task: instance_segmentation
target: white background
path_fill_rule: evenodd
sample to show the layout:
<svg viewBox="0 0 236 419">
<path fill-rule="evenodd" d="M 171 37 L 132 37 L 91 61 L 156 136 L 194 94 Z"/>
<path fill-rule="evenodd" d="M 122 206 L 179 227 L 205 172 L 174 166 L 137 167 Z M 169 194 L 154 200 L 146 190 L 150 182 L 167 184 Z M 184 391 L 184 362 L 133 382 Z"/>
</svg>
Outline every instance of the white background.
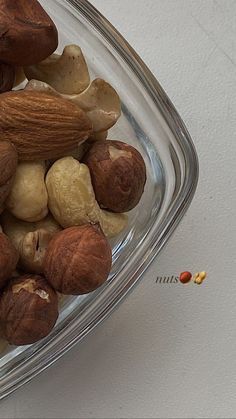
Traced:
<svg viewBox="0 0 236 419">
<path fill-rule="evenodd" d="M 167 246 L 149 270 L 133 293 L 107 321 L 55 365 L 2 403 L 0 409 L 0 418 L 137 418 L 236 417 L 236 177 L 236 1 L 140 0 L 93 0 L 93 4 L 115 25 L 141 56 L 156 76 L 174 103 L 187 125 L 196 145 L 200 161 L 200 178 L 197 192 L 190 209 Z M 204 285 L 156 285 L 155 280 L 157 275 L 177 275 L 184 270 L 196 271 L 207 270 L 208 277 Z"/>
</svg>

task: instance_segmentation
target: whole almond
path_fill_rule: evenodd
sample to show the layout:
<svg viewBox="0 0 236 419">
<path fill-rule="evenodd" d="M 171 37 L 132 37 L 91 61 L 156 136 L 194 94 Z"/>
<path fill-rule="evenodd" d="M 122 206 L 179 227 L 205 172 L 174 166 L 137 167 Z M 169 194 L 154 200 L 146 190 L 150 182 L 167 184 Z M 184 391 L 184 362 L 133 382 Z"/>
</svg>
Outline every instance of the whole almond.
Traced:
<svg viewBox="0 0 236 419">
<path fill-rule="evenodd" d="M 12 142 L 15 146 L 20 160 L 40 160 L 53 159 L 63 156 L 67 152 L 73 150 L 79 143 L 84 141 L 91 135 L 92 129 L 92 125 L 85 112 L 80 109 L 77 105 L 63 98 L 35 91 L 17 91 L 13 92 L 3 93 L 0 97 L 0 141 L 5 140 Z"/>
<path fill-rule="evenodd" d="M 0 93 L 6 92 L 12 89 L 15 79 L 15 68 L 11 65 L 4 63 L 0 62 Z"/>
<path fill-rule="evenodd" d="M 53 53 L 57 47 L 58 43 L 58 35 L 56 27 L 50 18 L 37 0 L 0 0 L 0 56 L 2 61 L 18 66 L 31 65 L 43 60 Z"/>
<path fill-rule="evenodd" d="M 13 181 L 17 166 L 18 158 L 16 150 L 14 146 L 10 143 L 6 141 L 1 141 L 0 144 L 0 207 L 2 208 L 4 202 L 9 194 Z"/>
</svg>

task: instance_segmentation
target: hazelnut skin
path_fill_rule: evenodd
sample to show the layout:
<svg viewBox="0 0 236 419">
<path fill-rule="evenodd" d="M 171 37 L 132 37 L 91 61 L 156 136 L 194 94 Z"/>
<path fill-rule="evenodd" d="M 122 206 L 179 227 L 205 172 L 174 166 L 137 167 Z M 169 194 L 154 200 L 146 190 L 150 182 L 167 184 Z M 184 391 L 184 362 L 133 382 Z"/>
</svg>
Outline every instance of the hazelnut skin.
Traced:
<svg viewBox="0 0 236 419">
<path fill-rule="evenodd" d="M 56 293 L 42 276 L 34 275 L 26 275 L 12 279 L 8 286 L 4 289 L 0 299 L 0 325 L 2 329 L 4 338 L 11 344 L 16 345 L 22 345 L 31 344 L 43 338 L 49 334 L 55 324 L 58 317 L 58 298 Z"/>
<path fill-rule="evenodd" d="M 96 198 L 100 206 L 109 210 L 120 213 L 129 211 L 135 207 L 141 199 L 146 181 L 146 169 L 144 161 L 140 153 L 133 147 L 120 141 L 113 141 L 107 140 L 105 141 L 99 141 L 94 143 L 86 154 L 83 161 L 89 167 L 93 186 Z"/>
<path fill-rule="evenodd" d="M 56 234 L 49 243 L 44 260 L 44 274 L 49 283 L 59 292 L 63 294 L 76 295 L 85 294 L 93 291 L 105 282 L 110 272 L 112 264 L 112 252 L 109 244 L 99 225 L 93 225 L 88 224 L 80 226 L 68 228 Z"/>
<path fill-rule="evenodd" d="M 1 288 L 6 285 L 7 280 L 11 278 L 12 273 L 15 271 L 19 256 L 17 251 L 9 239 L 4 233 L 0 233 L 0 288 Z"/>
</svg>

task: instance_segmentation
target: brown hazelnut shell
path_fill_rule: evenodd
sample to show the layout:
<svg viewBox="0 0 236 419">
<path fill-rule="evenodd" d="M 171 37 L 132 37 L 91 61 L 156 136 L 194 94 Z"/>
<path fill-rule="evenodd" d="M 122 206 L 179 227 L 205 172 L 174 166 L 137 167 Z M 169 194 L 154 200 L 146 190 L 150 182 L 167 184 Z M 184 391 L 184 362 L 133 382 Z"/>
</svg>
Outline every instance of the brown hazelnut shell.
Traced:
<svg viewBox="0 0 236 419">
<path fill-rule="evenodd" d="M 83 162 L 89 167 L 93 186 L 96 198 L 100 206 L 114 212 L 120 213 L 129 211 L 135 207 L 141 199 L 146 181 L 146 169 L 144 161 L 140 153 L 133 147 L 120 141 L 115 141 L 107 140 L 94 143 L 84 157 Z"/>
<path fill-rule="evenodd" d="M 11 276 L 16 268 L 19 256 L 17 251 L 9 239 L 4 233 L 0 233 L 0 288 L 4 287 L 6 283 L 11 277 Z"/>
<path fill-rule="evenodd" d="M 37 0 L 0 0 L 0 56 L 2 61 L 17 66 L 25 66 L 38 63 L 46 58 L 54 52 L 58 44 L 58 35 L 56 27 L 51 19 Z"/>
<path fill-rule="evenodd" d="M 15 68 L 11 65 L 4 63 L 0 62 L 0 93 L 3 93 L 9 91 L 13 88 L 15 79 Z"/>
<path fill-rule="evenodd" d="M 3 331 L 3 336 L 10 344 L 17 345 L 22 345 L 31 344 L 43 338 L 49 334 L 55 324 L 58 317 L 58 298 L 56 293 L 42 276 L 36 275 L 25 275 L 11 280 L 9 284 L 4 290 L 0 298 L 0 325 Z"/>
<path fill-rule="evenodd" d="M 86 224 L 86 225 L 68 228 L 56 234 L 49 243 L 44 260 L 44 275 L 51 285 L 59 292 L 63 294 L 75 295 L 84 294 L 94 291 L 106 281 L 110 272 L 112 264 L 112 253 L 111 248 L 105 236 L 101 230 L 99 225 L 94 225 Z"/>
</svg>

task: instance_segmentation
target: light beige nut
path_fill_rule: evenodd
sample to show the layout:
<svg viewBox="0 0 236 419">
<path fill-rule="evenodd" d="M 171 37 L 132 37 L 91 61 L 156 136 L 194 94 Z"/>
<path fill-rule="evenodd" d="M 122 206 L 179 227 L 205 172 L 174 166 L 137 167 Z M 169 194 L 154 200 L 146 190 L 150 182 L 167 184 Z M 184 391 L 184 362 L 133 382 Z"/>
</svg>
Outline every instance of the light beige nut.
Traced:
<svg viewBox="0 0 236 419">
<path fill-rule="evenodd" d="M 41 161 L 36 162 L 22 162 L 18 165 L 11 191 L 6 202 L 6 208 L 15 216 L 21 220 L 31 222 L 35 222 L 45 218 L 48 212 L 48 206 L 47 208 L 48 198 L 47 191 L 44 180 L 46 170 L 45 163 Z"/>
<path fill-rule="evenodd" d="M 90 79 L 87 65 L 80 47 L 75 45 L 69 45 L 64 48 L 62 55 L 54 54 L 38 64 L 27 67 L 24 70 L 28 80 L 36 79 L 47 83 L 60 93 L 69 94 L 78 94 L 87 88 L 90 82 Z"/>
<path fill-rule="evenodd" d="M 62 229 L 50 214 L 44 219 L 35 223 L 30 223 L 18 220 L 8 212 L 4 212 L 1 218 L 4 231 L 19 252 L 20 259 L 19 262 L 19 266 L 27 272 L 34 273 L 41 273 L 44 255 L 48 244 L 55 233 L 59 232 Z"/>
<path fill-rule="evenodd" d="M 66 94 L 61 94 L 46 83 L 36 80 L 32 80 L 26 85 L 25 90 L 28 91 L 30 90 L 43 92 L 49 94 L 56 96 L 60 96 L 78 105 L 78 107 L 86 113 L 92 124 L 94 133 L 98 133 L 103 132 L 111 128 L 118 120 L 121 114 L 121 104 L 119 96 L 113 87 L 108 83 L 101 79 L 98 78 L 93 80 L 86 90 L 79 94 L 70 95 Z"/>
<path fill-rule="evenodd" d="M 95 198 L 88 167 L 71 157 L 66 157 L 55 162 L 48 172 L 46 179 L 46 184 L 48 192 L 50 210 L 57 222 L 64 228 L 73 226 L 86 224 L 92 222 L 99 222 L 104 233 L 109 237 L 113 237 L 119 234 L 127 225 L 127 216 L 124 214 L 117 214 L 110 212 L 101 210 Z"/>
</svg>

